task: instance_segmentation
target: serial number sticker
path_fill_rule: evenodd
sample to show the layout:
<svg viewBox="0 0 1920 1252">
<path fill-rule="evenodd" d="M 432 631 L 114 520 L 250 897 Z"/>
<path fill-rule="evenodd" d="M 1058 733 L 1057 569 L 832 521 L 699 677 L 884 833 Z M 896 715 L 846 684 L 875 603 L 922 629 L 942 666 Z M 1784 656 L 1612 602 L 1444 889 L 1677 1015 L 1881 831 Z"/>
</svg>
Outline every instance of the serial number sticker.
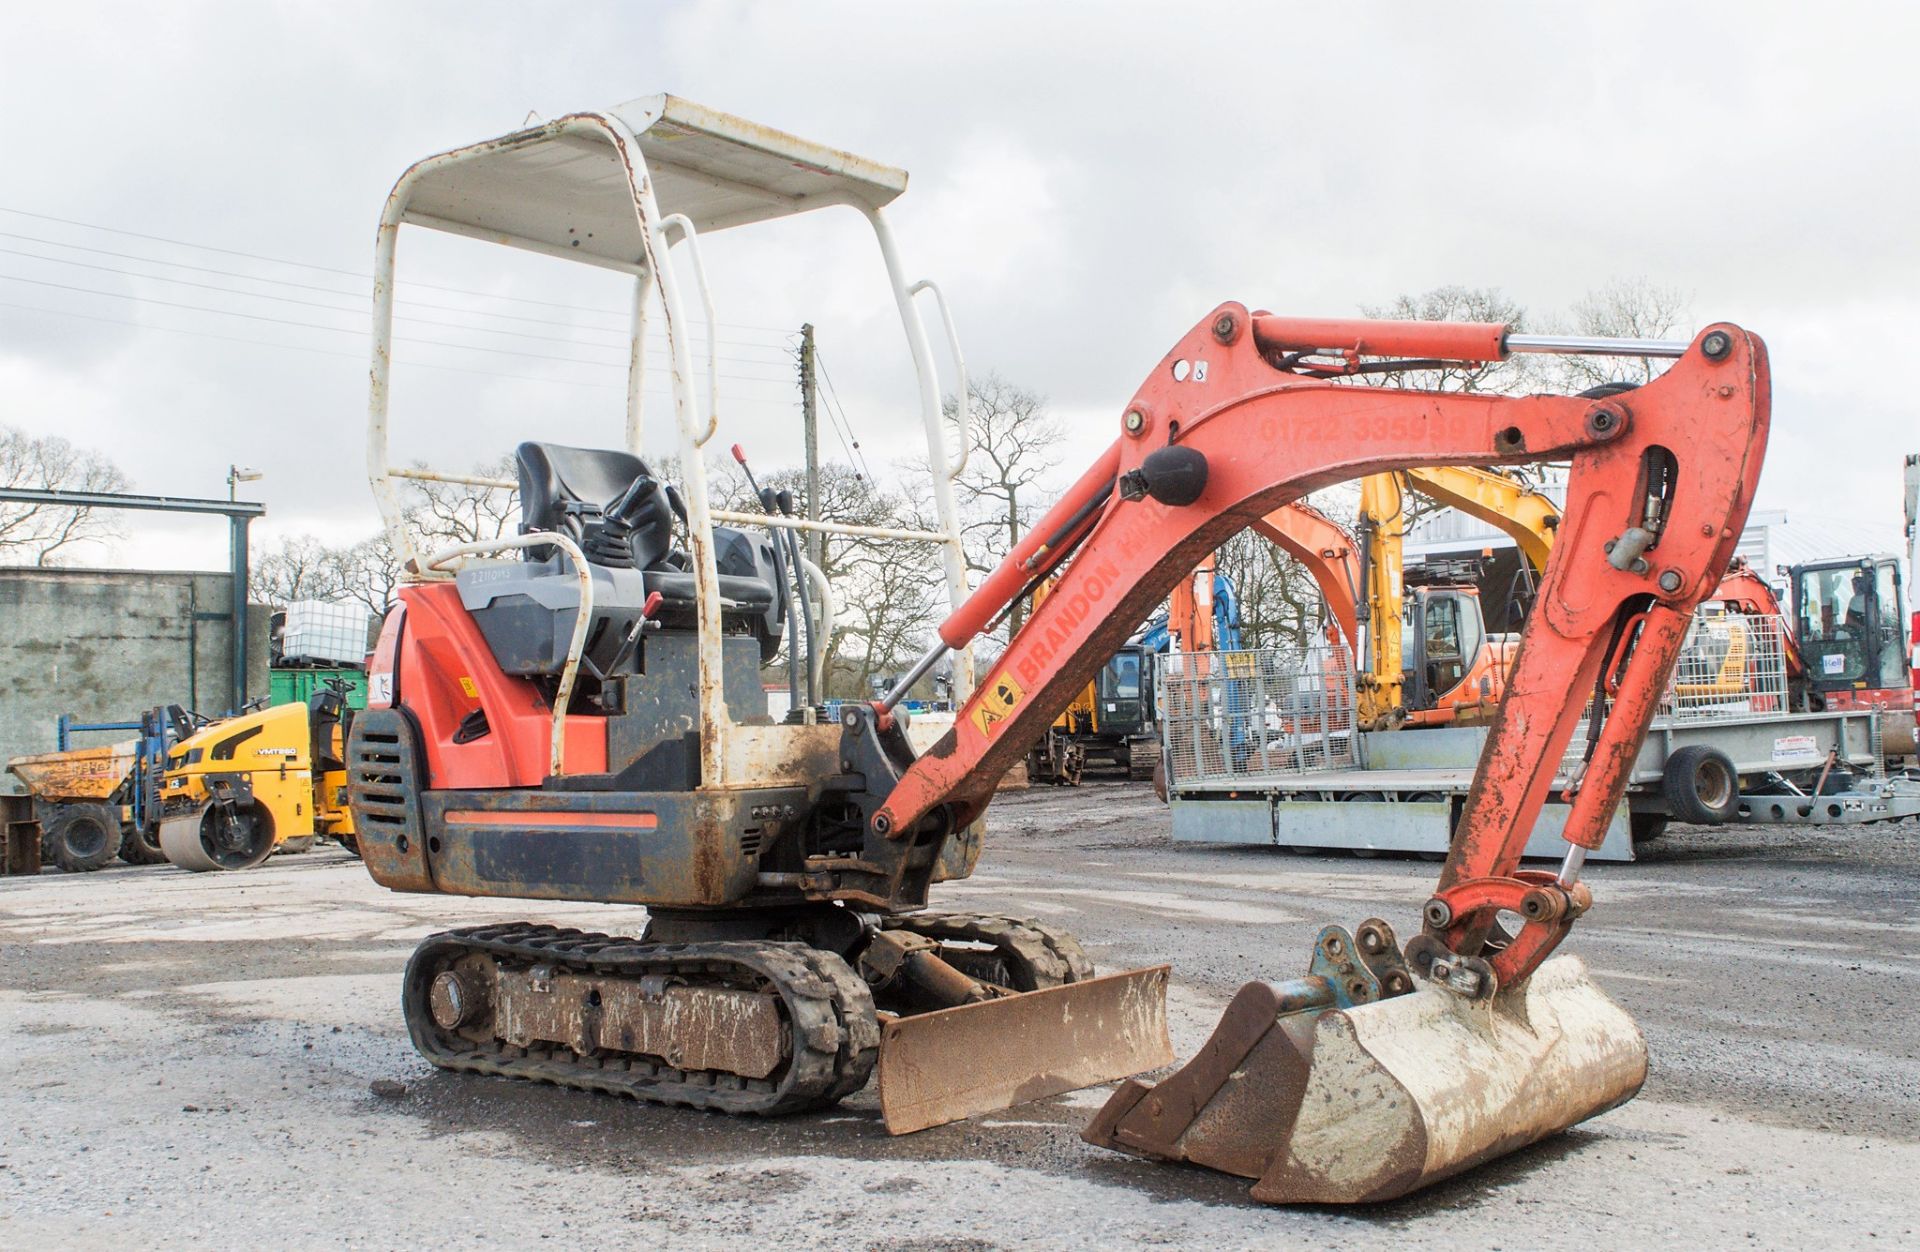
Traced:
<svg viewBox="0 0 1920 1252">
<path fill-rule="evenodd" d="M 982 690 L 981 697 L 972 714 L 972 720 L 983 736 L 992 736 L 995 727 L 1009 716 L 1024 694 L 1023 690 L 1007 671 L 1003 671 Z"/>
<path fill-rule="evenodd" d="M 1772 747 L 1772 761 L 1779 762 L 1794 760 L 1820 754 L 1815 736 L 1809 735 L 1790 735 L 1775 738 Z"/>
</svg>

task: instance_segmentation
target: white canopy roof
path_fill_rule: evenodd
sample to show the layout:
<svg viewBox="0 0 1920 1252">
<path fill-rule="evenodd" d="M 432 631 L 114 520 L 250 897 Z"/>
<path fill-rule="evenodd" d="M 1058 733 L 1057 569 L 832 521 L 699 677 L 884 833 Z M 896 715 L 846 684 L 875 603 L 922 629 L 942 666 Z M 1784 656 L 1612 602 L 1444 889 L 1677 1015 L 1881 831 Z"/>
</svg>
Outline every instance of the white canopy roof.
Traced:
<svg viewBox="0 0 1920 1252">
<path fill-rule="evenodd" d="M 582 114 L 428 158 L 414 165 L 394 191 L 404 198 L 404 221 L 509 244 L 577 256 L 582 260 L 627 268 L 643 255 L 624 164 L 595 114 Z M 635 132 L 662 216 L 684 213 L 701 233 L 841 204 L 879 209 L 906 190 L 907 172 L 802 139 L 662 93 L 604 110 Z"/>
</svg>

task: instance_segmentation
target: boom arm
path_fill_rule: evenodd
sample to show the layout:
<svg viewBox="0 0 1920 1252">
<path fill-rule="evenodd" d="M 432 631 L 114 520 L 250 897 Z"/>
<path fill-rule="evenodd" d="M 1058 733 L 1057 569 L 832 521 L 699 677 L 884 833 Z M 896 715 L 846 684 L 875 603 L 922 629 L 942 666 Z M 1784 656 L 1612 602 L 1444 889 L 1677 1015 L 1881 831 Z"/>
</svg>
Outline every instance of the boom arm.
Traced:
<svg viewBox="0 0 1920 1252">
<path fill-rule="evenodd" d="M 1295 501 L 1256 520 L 1252 528 L 1305 566 L 1320 592 L 1333 621 L 1348 645 L 1358 645 L 1358 598 L 1362 591 L 1359 555 L 1352 536 L 1336 522 L 1303 501 Z"/>
<path fill-rule="evenodd" d="M 1015 637 L 946 737 L 916 760 L 888 726 L 885 704 L 867 712 L 898 778 L 868 780 L 866 863 L 875 862 L 878 840 L 931 848 L 982 813 L 997 783 L 1142 616 L 1209 550 L 1285 503 L 1340 480 L 1411 466 L 1572 459 L 1565 519 L 1456 833 L 1454 848 L 1409 955 L 1418 967 L 1483 994 L 1526 977 L 1591 902 L 1577 875 L 1586 850 L 1599 846 L 1696 607 L 1725 571 L 1756 487 L 1769 419 L 1769 380 L 1763 343 L 1725 323 L 1702 331 L 1667 374 L 1630 394 L 1596 399 L 1427 393 L 1343 386 L 1309 358 L 1384 352 L 1464 360 L 1499 359 L 1511 346 L 1503 327 L 1416 323 L 1295 322 L 1225 304 L 1202 321 L 1164 358 L 1124 410 L 1122 435 L 939 630 L 943 647 L 962 647 L 1031 581 L 1071 554 L 1054 592 Z M 1611 693 L 1612 711 L 1590 736 L 1587 764 L 1564 827 L 1570 855 L 1559 877 L 1516 868 L 1590 691 Z M 1502 946 L 1494 917 L 1506 909 L 1527 920 Z"/>
<path fill-rule="evenodd" d="M 1560 508 L 1550 498 L 1505 475 L 1473 466 L 1415 467 L 1406 472 L 1414 491 L 1430 500 L 1455 509 L 1498 528 L 1512 538 L 1533 570 L 1544 570 L 1560 520 Z"/>
</svg>

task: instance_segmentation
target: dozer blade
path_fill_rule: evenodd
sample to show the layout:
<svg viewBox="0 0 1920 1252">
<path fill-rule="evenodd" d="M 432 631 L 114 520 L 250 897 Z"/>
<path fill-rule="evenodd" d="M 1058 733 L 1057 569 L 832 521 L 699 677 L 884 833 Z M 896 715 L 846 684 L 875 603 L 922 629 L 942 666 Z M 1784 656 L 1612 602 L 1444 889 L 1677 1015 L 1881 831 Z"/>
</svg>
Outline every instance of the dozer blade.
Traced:
<svg viewBox="0 0 1920 1252">
<path fill-rule="evenodd" d="M 1300 1007 L 1299 997 L 1264 981 L 1241 988 L 1207 1045 L 1185 1067 L 1155 1087 L 1131 1081 L 1118 1090 L 1083 1135 L 1094 1144 L 1142 1155 L 1190 1162 L 1257 1179 L 1251 1195 L 1268 1203 L 1352 1203 L 1390 1200 L 1555 1133 L 1625 1102 L 1639 1091 L 1647 1071 L 1646 1043 L 1631 1018 L 1592 983 L 1579 959 L 1563 955 L 1544 964 L 1522 985 L 1479 1004 L 1427 983 L 1410 993 L 1345 1009 Z"/>
<path fill-rule="evenodd" d="M 1165 1006 L 1169 966 L 1161 965 L 888 1021 L 883 1028 L 877 1071 L 883 1114 L 890 1134 L 903 1134 L 1132 1075 L 1173 1062 Z"/>
</svg>

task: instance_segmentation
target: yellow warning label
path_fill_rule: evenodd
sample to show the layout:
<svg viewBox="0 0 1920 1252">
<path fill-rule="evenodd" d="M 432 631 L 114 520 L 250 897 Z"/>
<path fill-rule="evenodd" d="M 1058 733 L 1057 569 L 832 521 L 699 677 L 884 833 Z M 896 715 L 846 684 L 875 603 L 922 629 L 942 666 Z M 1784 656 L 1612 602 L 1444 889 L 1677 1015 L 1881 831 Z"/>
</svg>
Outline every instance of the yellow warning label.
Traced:
<svg viewBox="0 0 1920 1252">
<path fill-rule="evenodd" d="M 470 676 L 461 675 L 458 680 L 463 691 L 470 698 L 478 698 L 478 690 L 477 686 Z"/>
<path fill-rule="evenodd" d="M 982 734 L 990 737 L 999 723 L 1007 718 L 1023 696 L 1023 690 L 1007 671 L 1003 671 L 983 689 L 979 702 L 972 712 L 972 720 Z"/>
</svg>

